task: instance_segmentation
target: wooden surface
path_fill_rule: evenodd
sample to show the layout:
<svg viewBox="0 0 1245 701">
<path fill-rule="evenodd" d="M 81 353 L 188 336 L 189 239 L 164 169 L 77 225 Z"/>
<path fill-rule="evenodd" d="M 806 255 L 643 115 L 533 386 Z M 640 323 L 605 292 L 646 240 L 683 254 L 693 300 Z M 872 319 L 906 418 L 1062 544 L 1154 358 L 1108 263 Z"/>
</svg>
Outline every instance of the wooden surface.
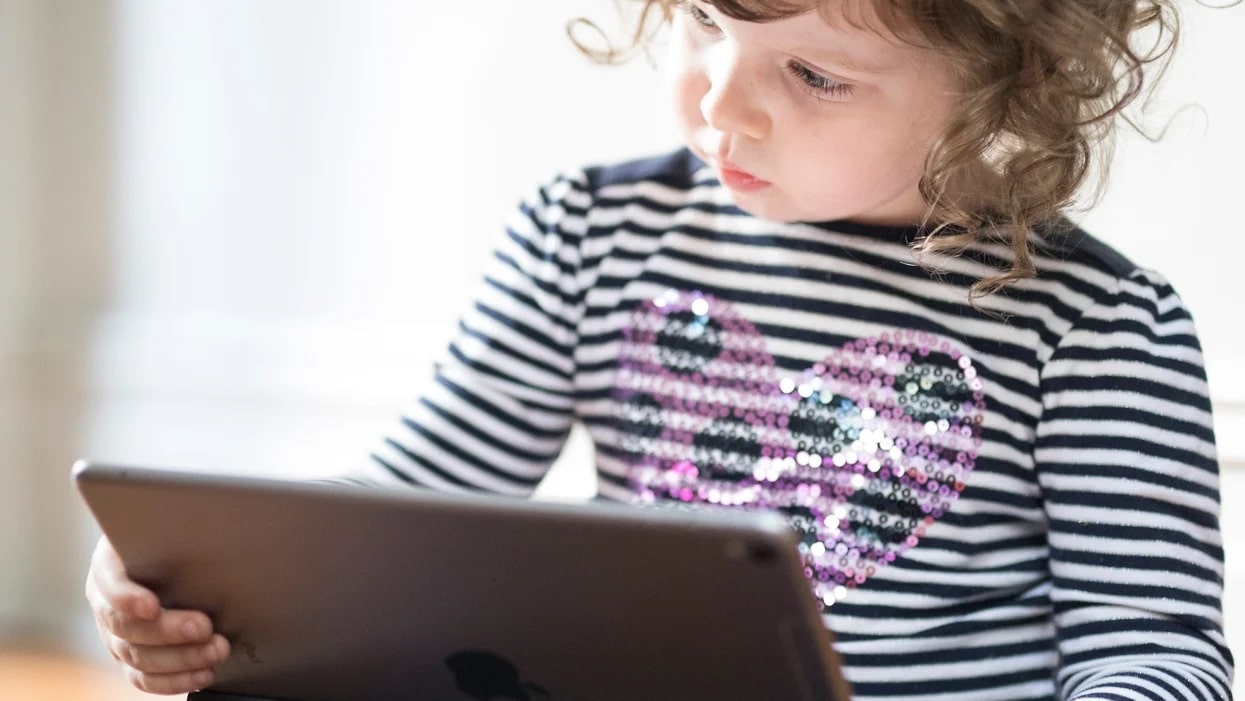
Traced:
<svg viewBox="0 0 1245 701">
<path fill-rule="evenodd" d="M 184 696 L 164 697 L 145 694 L 131 687 L 117 668 L 97 663 L 90 663 L 50 654 L 26 652 L 7 652 L 0 650 L 0 699 L 7 701 L 154 701 L 158 699 L 184 699 Z"/>
</svg>

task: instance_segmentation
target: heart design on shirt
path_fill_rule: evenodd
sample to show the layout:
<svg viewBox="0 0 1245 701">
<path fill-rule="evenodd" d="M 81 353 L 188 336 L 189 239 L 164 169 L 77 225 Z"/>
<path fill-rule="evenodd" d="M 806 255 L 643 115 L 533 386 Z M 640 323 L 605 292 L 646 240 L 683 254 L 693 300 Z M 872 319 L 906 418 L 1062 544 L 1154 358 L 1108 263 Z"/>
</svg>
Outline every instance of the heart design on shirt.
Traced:
<svg viewBox="0 0 1245 701">
<path fill-rule="evenodd" d="M 778 367 L 764 336 L 730 304 L 703 293 L 671 291 L 639 306 L 625 331 L 615 392 L 621 446 L 630 464 L 627 480 L 641 503 L 666 502 L 783 512 L 801 538 L 800 551 L 807 575 L 824 610 L 918 543 L 928 528 L 953 505 L 974 467 L 980 445 L 985 406 L 981 380 L 972 361 L 950 340 L 916 330 L 900 329 L 844 344 L 798 375 L 784 374 Z"/>
</svg>

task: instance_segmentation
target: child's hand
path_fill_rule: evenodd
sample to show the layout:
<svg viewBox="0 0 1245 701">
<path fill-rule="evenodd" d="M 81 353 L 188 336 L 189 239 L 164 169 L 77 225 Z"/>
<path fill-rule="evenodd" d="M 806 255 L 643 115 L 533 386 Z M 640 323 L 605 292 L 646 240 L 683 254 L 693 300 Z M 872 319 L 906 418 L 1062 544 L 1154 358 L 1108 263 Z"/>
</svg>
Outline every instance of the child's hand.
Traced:
<svg viewBox="0 0 1245 701">
<path fill-rule="evenodd" d="M 107 649 L 122 665 L 131 683 L 141 690 L 158 694 L 183 694 L 208 686 L 214 678 L 214 668 L 229 656 L 229 644 L 223 636 L 213 634 L 211 619 L 203 612 L 163 609 L 154 593 L 130 580 L 118 555 L 106 538 L 101 539 L 93 555 L 86 583 L 86 597 L 94 613 L 98 630 Z"/>
</svg>

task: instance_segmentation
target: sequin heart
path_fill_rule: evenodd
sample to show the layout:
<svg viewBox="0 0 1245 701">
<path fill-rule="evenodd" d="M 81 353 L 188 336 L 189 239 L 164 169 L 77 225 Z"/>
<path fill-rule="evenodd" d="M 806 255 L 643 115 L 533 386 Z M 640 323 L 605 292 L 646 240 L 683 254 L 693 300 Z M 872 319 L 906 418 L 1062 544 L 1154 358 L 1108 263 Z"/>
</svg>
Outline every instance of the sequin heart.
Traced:
<svg viewBox="0 0 1245 701">
<path fill-rule="evenodd" d="M 621 445 L 630 463 L 628 480 L 640 502 L 667 501 L 784 512 L 800 536 L 805 573 L 826 609 L 916 544 L 957 499 L 977 461 L 985 403 L 975 364 L 949 340 L 906 328 L 846 343 L 800 374 L 781 374 L 762 334 L 729 304 L 708 295 L 671 291 L 640 306 L 625 330 L 615 391 Z"/>
</svg>

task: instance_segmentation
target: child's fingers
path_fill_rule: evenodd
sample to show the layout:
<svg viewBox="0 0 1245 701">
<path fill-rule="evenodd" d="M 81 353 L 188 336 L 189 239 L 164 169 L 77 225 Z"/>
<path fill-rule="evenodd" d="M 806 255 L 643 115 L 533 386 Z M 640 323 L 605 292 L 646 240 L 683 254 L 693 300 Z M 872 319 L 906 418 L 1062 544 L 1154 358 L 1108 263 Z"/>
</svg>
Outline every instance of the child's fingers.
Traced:
<svg viewBox="0 0 1245 701">
<path fill-rule="evenodd" d="M 180 610 L 163 610 L 156 619 L 151 621 L 134 618 L 116 609 L 106 608 L 97 612 L 97 620 L 103 629 L 123 640 L 137 645 L 162 646 L 204 644 L 212 638 L 213 630 L 210 619 L 203 612 Z"/>
<path fill-rule="evenodd" d="M 148 674 L 126 666 L 125 671 L 131 684 L 140 690 L 151 694 L 170 695 L 186 694 L 203 688 L 210 685 L 216 676 L 211 670 L 202 670 L 170 674 Z"/>
<path fill-rule="evenodd" d="M 212 622 L 203 612 L 181 610 L 161 609 L 158 600 L 152 592 L 128 579 L 121 561 L 106 538 L 101 538 L 92 559 L 91 570 L 87 577 L 86 595 L 100 629 L 129 642 L 141 645 L 177 645 L 209 642 L 212 635 Z"/>
<path fill-rule="evenodd" d="M 160 612 L 160 604 L 154 593 L 129 579 L 118 555 L 106 538 L 101 537 L 93 554 L 87 581 L 87 596 L 94 608 L 101 598 L 108 607 L 140 619 L 154 619 Z"/>
<path fill-rule="evenodd" d="M 214 678 L 213 667 L 226 659 L 229 653 L 229 645 L 222 636 L 214 635 L 211 621 L 206 614 L 196 611 L 163 609 L 154 593 L 129 579 L 121 560 L 106 538 L 101 538 L 93 554 L 85 588 L 86 597 L 94 613 L 101 637 L 111 654 L 121 662 L 130 681 L 137 688 L 148 693 L 172 695 L 188 693 L 209 686 Z"/>
<path fill-rule="evenodd" d="M 120 661 L 131 668 L 148 675 L 165 675 L 191 673 L 203 670 L 210 670 L 224 661 L 229 655 L 229 645 L 223 637 L 218 635 L 205 644 L 166 646 L 153 646 L 136 644 L 115 636 L 110 636 L 107 645 L 110 651 Z"/>
</svg>

